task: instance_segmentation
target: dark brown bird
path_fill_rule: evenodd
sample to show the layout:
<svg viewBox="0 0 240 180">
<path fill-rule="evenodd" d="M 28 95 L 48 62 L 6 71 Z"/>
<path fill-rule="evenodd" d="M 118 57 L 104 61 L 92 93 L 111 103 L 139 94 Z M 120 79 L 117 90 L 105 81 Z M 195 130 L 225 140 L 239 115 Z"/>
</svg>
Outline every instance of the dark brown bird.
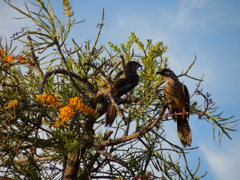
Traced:
<svg viewBox="0 0 240 180">
<path fill-rule="evenodd" d="M 179 81 L 177 76 L 174 73 L 174 72 L 169 69 L 163 69 L 163 70 L 157 73 L 158 74 L 162 75 L 163 78 L 165 82 L 164 90 L 164 94 L 165 100 L 166 101 L 169 112 L 169 113 L 173 114 L 178 113 L 183 113 L 180 115 L 173 115 L 172 117 L 174 121 L 177 121 L 177 128 L 178 136 L 181 142 L 184 146 L 191 146 L 192 136 L 190 127 L 188 122 L 189 118 L 189 114 L 184 113 L 189 112 L 190 104 L 190 99 L 188 90 L 186 86 Z"/>
<path fill-rule="evenodd" d="M 139 63 L 134 61 L 131 61 L 127 63 L 125 67 L 126 71 L 126 75 L 122 72 L 121 72 L 116 76 L 116 80 L 114 81 L 112 86 L 111 89 L 111 93 L 113 97 L 117 104 L 121 96 L 127 93 L 133 89 L 137 85 L 139 81 L 139 77 L 137 73 L 137 69 L 140 67 L 142 67 Z M 106 125 L 107 125 L 111 126 L 117 114 L 117 110 L 114 104 L 112 103 L 110 103 L 106 114 Z"/>
</svg>

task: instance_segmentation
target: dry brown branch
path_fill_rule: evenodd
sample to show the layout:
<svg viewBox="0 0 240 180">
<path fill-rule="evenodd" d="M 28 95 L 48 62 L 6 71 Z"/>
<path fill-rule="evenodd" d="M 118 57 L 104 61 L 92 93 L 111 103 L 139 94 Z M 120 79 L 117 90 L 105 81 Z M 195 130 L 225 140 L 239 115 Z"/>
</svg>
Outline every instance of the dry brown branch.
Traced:
<svg viewBox="0 0 240 180">
<path fill-rule="evenodd" d="M 122 67 L 123 67 L 123 72 L 124 76 L 126 76 L 126 72 L 125 61 L 124 57 L 121 55 L 120 55 Z"/>
<path fill-rule="evenodd" d="M 145 134 L 149 131 L 154 127 L 156 126 L 159 121 L 163 118 L 164 113 L 166 109 L 166 106 L 163 106 L 160 113 L 159 117 L 154 120 L 150 122 L 145 126 L 140 129 L 139 131 L 127 136 L 123 136 L 119 138 L 106 140 L 104 141 L 94 142 L 93 144 L 93 148 L 97 148 L 116 145 L 121 143 L 129 141 L 133 139 L 135 139 Z"/>
<path fill-rule="evenodd" d="M 83 78 L 76 74 L 72 72 L 69 72 L 63 69 L 55 69 L 57 70 L 50 71 L 45 74 L 40 87 L 39 94 L 42 94 L 44 89 L 44 87 L 48 78 L 54 74 L 62 74 L 74 77 L 75 78 L 83 83 L 87 86 L 89 91 L 93 93 L 95 93 L 94 87 L 92 85 L 87 79 Z"/>
<path fill-rule="evenodd" d="M 104 71 L 103 71 L 95 65 L 91 63 L 85 63 L 82 65 L 86 65 L 91 67 L 97 70 L 103 77 L 105 81 L 109 84 L 111 84 L 112 83 L 110 78 L 106 75 Z"/>
<path fill-rule="evenodd" d="M 42 69 L 41 69 L 38 61 L 38 57 L 35 55 L 35 51 L 33 45 L 32 40 L 30 36 L 31 35 L 27 35 L 27 38 L 29 42 L 29 46 L 31 61 L 32 59 L 34 63 L 33 66 L 35 70 L 39 76 L 39 77 L 43 78 L 44 75 Z"/>
<path fill-rule="evenodd" d="M 51 161 L 56 160 L 56 157 L 50 156 L 48 157 L 34 157 L 33 160 L 36 161 Z M 29 161 L 29 158 L 23 158 L 21 159 L 16 160 L 15 159 L 14 164 L 16 164 L 16 165 L 25 163 Z M 0 163 L 0 166 L 7 166 L 5 162 L 1 162 L 3 163 Z"/>
</svg>

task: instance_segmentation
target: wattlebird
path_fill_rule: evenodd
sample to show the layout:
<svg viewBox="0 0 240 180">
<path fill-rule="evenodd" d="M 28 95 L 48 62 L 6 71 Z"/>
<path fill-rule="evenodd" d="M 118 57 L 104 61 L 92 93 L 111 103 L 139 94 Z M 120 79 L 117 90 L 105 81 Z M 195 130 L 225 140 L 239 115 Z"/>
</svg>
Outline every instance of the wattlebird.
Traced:
<svg viewBox="0 0 240 180">
<path fill-rule="evenodd" d="M 184 146 L 191 146 L 192 136 L 190 127 L 188 122 L 189 118 L 189 114 L 190 100 L 189 93 L 187 87 L 179 81 L 177 76 L 174 73 L 174 72 L 169 69 L 164 69 L 159 72 L 156 73 L 162 75 L 163 78 L 165 82 L 164 91 L 165 102 L 167 103 L 167 107 L 169 111 L 169 113 L 173 115 L 172 116 L 173 120 L 177 122 L 177 128 L 178 136 L 181 142 Z"/>
<path fill-rule="evenodd" d="M 139 81 L 139 77 L 137 73 L 137 69 L 140 67 L 142 67 L 139 63 L 134 61 L 131 61 L 127 63 L 125 67 L 125 74 L 122 72 L 121 71 L 118 75 L 117 73 L 116 79 L 113 83 L 111 87 L 111 94 L 117 104 L 121 96 L 127 93 L 133 89 L 135 87 L 136 87 Z M 111 126 L 117 114 L 117 110 L 114 104 L 115 103 L 110 103 L 106 114 L 106 125 L 107 125 Z"/>
</svg>

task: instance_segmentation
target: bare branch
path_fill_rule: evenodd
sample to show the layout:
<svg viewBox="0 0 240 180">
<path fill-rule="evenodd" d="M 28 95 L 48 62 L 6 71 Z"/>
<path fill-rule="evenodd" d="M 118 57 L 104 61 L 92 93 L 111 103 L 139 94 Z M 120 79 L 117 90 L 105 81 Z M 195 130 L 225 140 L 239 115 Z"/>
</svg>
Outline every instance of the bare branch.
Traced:
<svg viewBox="0 0 240 180">
<path fill-rule="evenodd" d="M 50 156 L 48 157 L 34 157 L 33 160 L 36 161 L 51 161 L 56 160 L 56 157 Z M 14 164 L 16 164 L 16 165 L 25 163 L 29 161 L 29 158 L 23 158 L 21 159 L 16 160 L 15 159 Z M 3 162 L 1 164 L 0 162 L 0 166 L 8 166 L 7 163 Z"/>
<path fill-rule="evenodd" d="M 82 65 L 86 65 L 91 67 L 95 69 L 103 76 L 104 80 L 106 80 L 108 84 L 111 84 L 112 83 L 110 78 L 106 75 L 104 71 L 103 71 L 95 65 L 91 63 L 85 63 Z"/>
<path fill-rule="evenodd" d="M 120 55 L 122 67 L 123 67 L 123 72 L 124 76 L 126 76 L 126 72 L 125 61 L 124 57 L 121 55 Z"/>
<path fill-rule="evenodd" d="M 166 106 L 163 106 L 161 110 L 161 112 L 158 118 L 157 118 L 151 122 L 150 122 L 145 126 L 139 130 L 139 132 L 134 133 L 130 135 L 121 137 L 119 138 L 107 140 L 93 143 L 93 147 L 103 147 L 115 145 L 125 142 L 126 142 L 139 137 L 145 134 L 151 130 L 151 129 L 157 125 L 157 124 L 162 118 L 166 109 Z"/>
<path fill-rule="evenodd" d="M 48 78 L 54 74 L 63 74 L 74 77 L 75 78 L 83 83 L 87 86 L 89 91 L 93 93 L 96 93 L 96 91 L 95 91 L 93 86 L 92 85 L 87 79 L 83 78 L 76 74 L 72 72 L 69 72 L 63 69 L 55 69 L 57 70 L 50 71 L 45 74 L 40 87 L 39 94 L 42 94 L 44 89 L 45 84 Z"/>
<path fill-rule="evenodd" d="M 96 48 L 96 46 L 98 42 L 99 38 L 101 34 L 102 29 L 104 25 L 104 9 L 102 9 L 102 17 L 100 25 L 99 23 L 98 26 L 99 27 L 97 36 L 92 49 L 92 53 L 93 55 Z"/>
<path fill-rule="evenodd" d="M 44 75 L 43 72 L 40 67 L 37 56 L 35 55 L 35 51 L 33 45 L 32 40 L 29 34 L 27 37 L 27 38 L 29 42 L 29 46 L 31 57 L 32 61 L 33 59 L 34 64 L 34 68 L 36 72 L 37 72 L 41 79 L 42 78 L 43 78 Z"/>
</svg>

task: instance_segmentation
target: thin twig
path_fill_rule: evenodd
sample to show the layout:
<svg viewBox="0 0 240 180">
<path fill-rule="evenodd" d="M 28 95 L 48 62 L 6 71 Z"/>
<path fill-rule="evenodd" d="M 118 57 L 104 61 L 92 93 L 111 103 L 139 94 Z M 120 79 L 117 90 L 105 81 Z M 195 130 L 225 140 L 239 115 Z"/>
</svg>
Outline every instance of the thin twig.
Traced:
<svg viewBox="0 0 240 180">
<path fill-rule="evenodd" d="M 83 83 L 87 86 L 89 91 L 93 93 L 96 93 L 96 91 L 95 91 L 93 86 L 92 85 L 87 79 L 83 78 L 76 74 L 72 72 L 69 72 L 63 69 L 55 69 L 57 70 L 50 71 L 45 74 L 40 87 L 39 94 L 42 94 L 44 89 L 44 87 L 48 78 L 54 74 L 63 74 L 74 77 L 75 78 Z"/>
<path fill-rule="evenodd" d="M 98 33 L 95 41 L 92 49 L 92 50 L 93 55 L 96 48 L 96 46 L 98 42 L 99 38 L 101 34 L 102 29 L 104 25 L 104 9 L 102 9 L 102 17 L 101 22 L 102 23 L 98 24 L 99 29 L 98 27 Z"/>
<path fill-rule="evenodd" d="M 192 63 L 190 65 L 185 72 L 183 72 L 179 75 L 178 76 L 178 77 L 185 76 L 191 79 L 198 81 L 203 81 L 202 77 L 201 79 L 190 76 L 188 74 L 190 70 L 195 63 L 197 58 L 195 54 L 194 56 L 194 59 Z"/>
<path fill-rule="evenodd" d="M 102 150 L 97 150 L 98 153 L 110 158 L 114 160 L 120 164 L 126 167 L 128 166 L 128 163 L 123 161 L 124 160 L 122 160 L 118 158 L 116 157 L 118 156 L 113 155 Z"/>
<path fill-rule="evenodd" d="M 108 76 L 112 76 L 111 75 L 114 71 L 121 63 L 122 62 L 117 62 L 119 63 L 116 63 L 110 72 Z"/>
<path fill-rule="evenodd" d="M 56 159 L 56 157 L 50 156 L 46 157 L 34 157 L 33 160 L 36 161 L 51 161 Z M 14 163 L 15 165 L 25 163 L 29 161 L 29 158 L 23 158 L 21 159 L 15 160 Z M 5 162 L 1 162 L 3 163 L 0 163 L 0 166 L 5 166 Z M 7 164 L 6 165 L 7 167 Z"/>
<path fill-rule="evenodd" d="M 112 83 L 110 78 L 106 75 L 104 71 L 103 71 L 95 65 L 91 63 L 85 63 L 82 65 L 86 65 L 91 67 L 95 69 L 103 76 L 104 80 L 106 80 L 108 84 L 111 84 Z"/>
<path fill-rule="evenodd" d="M 38 60 L 38 58 L 35 54 L 35 51 L 33 45 L 32 40 L 30 36 L 31 35 L 27 35 L 27 38 L 29 42 L 29 46 L 31 58 L 33 60 L 34 64 L 34 68 L 35 70 L 41 78 L 44 76 L 43 72 L 40 67 Z"/>
<path fill-rule="evenodd" d="M 121 55 L 120 56 L 123 69 L 123 73 L 125 77 L 126 76 L 126 72 L 125 61 L 124 57 Z"/>
</svg>

